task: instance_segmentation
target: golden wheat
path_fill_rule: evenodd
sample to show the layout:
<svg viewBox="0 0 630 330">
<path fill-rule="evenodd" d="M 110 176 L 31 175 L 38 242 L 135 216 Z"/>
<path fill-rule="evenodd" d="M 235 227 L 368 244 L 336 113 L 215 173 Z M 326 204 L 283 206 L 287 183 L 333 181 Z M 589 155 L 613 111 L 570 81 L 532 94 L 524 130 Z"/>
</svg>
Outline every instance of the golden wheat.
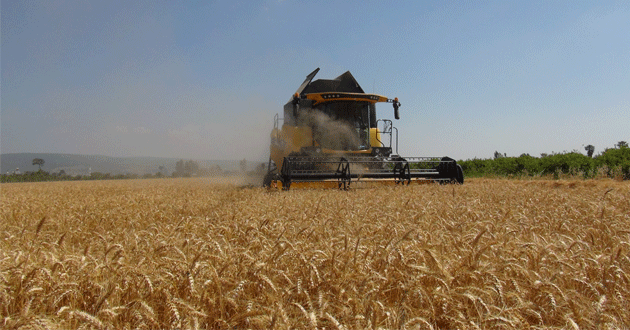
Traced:
<svg viewBox="0 0 630 330">
<path fill-rule="evenodd" d="M 393 329 L 630 328 L 630 195 L 629 183 L 609 180 L 585 181 L 534 181 L 472 179 L 462 186 L 433 185 L 340 191 L 322 190 L 277 192 L 202 179 L 121 180 L 114 181 L 2 184 L 0 211 L 0 327 L 7 329 L 141 329 L 173 328 L 194 329 L 294 329 Z"/>
</svg>

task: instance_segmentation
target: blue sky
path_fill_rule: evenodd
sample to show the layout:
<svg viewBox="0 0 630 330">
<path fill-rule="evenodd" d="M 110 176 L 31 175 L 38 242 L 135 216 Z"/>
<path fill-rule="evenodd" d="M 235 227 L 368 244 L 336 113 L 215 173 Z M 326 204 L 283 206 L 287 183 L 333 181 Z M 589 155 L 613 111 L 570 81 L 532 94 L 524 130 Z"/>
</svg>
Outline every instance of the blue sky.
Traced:
<svg viewBox="0 0 630 330">
<path fill-rule="evenodd" d="M 265 160 L 268 156 L 269 136 L 274 117 L 309 72 L 320 66 L 319 78 L 332 79 L 349 69 L 366 91 L 399 98 L 402 105 L 398 126 L 401 156 L 448 156 L 458 159 L 491 158 L 495 150 L 513 156 L 579 150 L 584 153 L 583 145 L 593 144 L 598 152 L 630 137 L 630 1 L 400 1 L 396 2 L 366 1 L 64 1 L 2 1 L 0 152 L 38 152 L 215 159 Z M 378 107 L 379 117 L 394 118 L 390 104 Z"/>
</svg>

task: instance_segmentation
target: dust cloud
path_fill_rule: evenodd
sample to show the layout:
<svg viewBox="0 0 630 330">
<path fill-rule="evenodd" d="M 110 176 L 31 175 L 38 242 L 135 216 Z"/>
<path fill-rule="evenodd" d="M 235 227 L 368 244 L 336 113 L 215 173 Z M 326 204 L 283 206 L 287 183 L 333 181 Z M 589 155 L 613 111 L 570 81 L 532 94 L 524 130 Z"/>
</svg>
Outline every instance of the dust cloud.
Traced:
<svg viewBox="0 0 630 330">
<path fill-rule="evenodd" d="M 363 140 L 360 138 L 357 129 L 353 128 L 348 122 L 335 119 L 324 113 L 316 110 L 312 110 L 301 114 L 299 125 L 309 126 L 314 128 L 313 133 L 313 137 L 322 147 L 335 150 L 357 150 L 359 146 L 363 145 L 367 147 L 367 131 Z"/>
</svg>

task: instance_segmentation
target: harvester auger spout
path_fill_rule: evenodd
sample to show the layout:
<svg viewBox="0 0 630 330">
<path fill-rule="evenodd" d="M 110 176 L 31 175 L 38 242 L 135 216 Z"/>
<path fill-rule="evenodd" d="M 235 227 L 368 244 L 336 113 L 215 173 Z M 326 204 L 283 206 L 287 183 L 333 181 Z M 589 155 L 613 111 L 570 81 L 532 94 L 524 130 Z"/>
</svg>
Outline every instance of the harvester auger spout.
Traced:
<svg viewBox="0 0 630 330">
<path fill-rule="evenodd" d="M 263 185 L 287 190 L 291 188 L 333 188 L 347 189 L 353 186 L 380 184 L 406 185 L 418 183 L 464 183 L 462 168 L 453 159 L 446 157 L 402 157 L 392 153 L 398 150 L 398 131 L 389 119 L 376 119 L 376 102 L 392 103 L 395 118 L 399 120 L 399 109 L 401 105 L 397 98 L 392 99 L 379 95 L 365 93 L 351 74 L 347 72 L 332 80 L 318 80 L 312 81 L 319 69 L 315 69 L 306 79 L 284 107 L 284 118 L 274 117 L 274 128 L 271 134 L 270 159 Z"/>
</svg>

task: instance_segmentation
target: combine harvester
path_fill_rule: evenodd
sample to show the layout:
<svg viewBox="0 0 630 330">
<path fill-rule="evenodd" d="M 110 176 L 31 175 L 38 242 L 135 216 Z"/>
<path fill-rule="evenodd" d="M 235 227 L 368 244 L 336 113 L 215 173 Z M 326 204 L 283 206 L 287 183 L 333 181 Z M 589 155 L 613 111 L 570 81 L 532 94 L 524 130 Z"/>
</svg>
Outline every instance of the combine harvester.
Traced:
<svg viewBox="0 0 630 330">
<path fill-rule="evenodd" d="M 463 169 L 453 159 L 446 157 L 402 157 L 398 155 L 398 131 L 389 119 L 376 119 L 376 103 L 385 102 L 393 104 L 395 119 L 399 119 L 399 102 L 380 95 L 365 93 L 349 71 L 332 80 L 313 80 L 319 68 L 308 75 L 284 108 L 284 117 L 275 116 L 271 135 L 270 156 L 267 173 L 262 185 L 287 190 L 291 188 L 333 188 L 348 189 L 351 185 L 433 183 L 464 183 Z"/>
</svg>

